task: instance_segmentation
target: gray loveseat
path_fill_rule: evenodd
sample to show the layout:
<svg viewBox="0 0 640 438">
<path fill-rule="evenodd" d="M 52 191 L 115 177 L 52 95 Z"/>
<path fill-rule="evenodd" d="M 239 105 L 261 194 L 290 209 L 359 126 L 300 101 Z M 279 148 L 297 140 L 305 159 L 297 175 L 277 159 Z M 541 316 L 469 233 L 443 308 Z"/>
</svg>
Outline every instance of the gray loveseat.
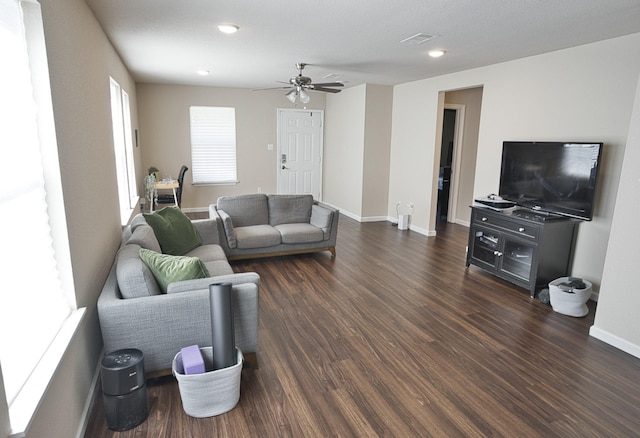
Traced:
<svg viewBox="0 0 640 438">
<path fill-rule="evenodd" d="M 144 353 L 145 369 L 151 376 L 170 373 L 173 358 L 180 349 L 189 345 L 212 346 L 212 335 L 208 286 L 213 283 L 232 282 L 235 337 L 236 344 L 250 364 L 257 366 L 256 352 L 258 345 L 258 304 L 259 276 L 255 273 L 233 273 L 222 249 L 218 244 L 218 231 L 215 219 L 191 221 L 201 241 L 200 245 L 188 252 L 186 256 L 200 258 L 211 277 L 172 282 L 168 285 L 166 293 L 162 291 L 148 266 L 140 258 L 140 247 L 159 253 L 161 249 L 153 230 L 146 222 L 142 215 L 138 215 L 124 231 L 122 244 L 110 273 L 99 297 L 97 305 L 105 352 L 110 352 L 126 348 L 138 348 Z"/>
<path fill-rule="evenodd" d="M 282 195 L 248 194 L 249 195 L 227 196 L 218 198 L 217 203 L 210 206 L 209 213 L 211 219 L 217 219 L 220 234 L 219 238 L 221 246 L 229 259 L 237 259 L 303 253 L 329 250 L 334 258 L 338 227 L 339 211 L 330 206 L 314 200 L 311 195 Z"/>
</svg>

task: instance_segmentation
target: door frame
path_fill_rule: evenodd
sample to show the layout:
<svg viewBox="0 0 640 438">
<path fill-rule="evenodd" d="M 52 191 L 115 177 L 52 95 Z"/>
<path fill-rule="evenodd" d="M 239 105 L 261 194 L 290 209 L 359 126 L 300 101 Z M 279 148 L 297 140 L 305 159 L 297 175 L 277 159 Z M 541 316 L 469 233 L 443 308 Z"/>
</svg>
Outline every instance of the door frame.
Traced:
<svg viewBox="0 0 640 438">
<path fill-rule="evenodd" d="M 284 113 L 319 113 L 320 117 L 319 154 L 319 173 L 318 178 L 319 186 L 318 201 L 323 201 L 323 175 L 324 171 L 323 167 L 324 141 L 324 109 L 277 108 L 277 131 L 276 154 L 275 160 L 277 180 L 276 181 L 276 192 L 280 194 L 280 184 L 282 175 L 281 168 L 282 164 L 280 159 L 281 155 L 281 134 L 283 129 L 281 125 L 281 115 Z"/>
<path fill-rule="evenodd" d="M 457 216 L 457 206 L 459 194 L 459 183 L 461 168 L 462 146 L 464 130 L 465 110 L 466 105 L 460 104 L 444 104 L 444 109 L 451 109 L 456 111 L 452 157 L 452 166 L 450 180 L 449 200 L 447 222 L 454 223 Z"/>
</svg>

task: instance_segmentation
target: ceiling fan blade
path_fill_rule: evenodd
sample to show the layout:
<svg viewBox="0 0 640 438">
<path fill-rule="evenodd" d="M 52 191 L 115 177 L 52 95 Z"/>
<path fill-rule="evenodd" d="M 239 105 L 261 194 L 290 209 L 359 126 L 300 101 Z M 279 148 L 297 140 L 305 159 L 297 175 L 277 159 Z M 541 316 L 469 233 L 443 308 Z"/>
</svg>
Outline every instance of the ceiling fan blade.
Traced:
<svg viewBox="0 0 640 438">
<path fill-rule="evenodd" d="M 320 87 L 315 86 L 311 88 L 309 88 L 310 90 L 317 91 L 333 93 L 338 93 L 342 91 L 343 90 L 330 88 Z"/>
<path fill-rule="evenodd" d="M 334 82 L 330 83 L 316 83 L 310 84 L 314 86 L 327 87 L 343 87 L 344 85 L 343 83 L 339 82 Z"/>
<path fill-rule="evenodd" d="M 268 88 L 254 89 L 251 91 L 262 91 L 269 90 L 284 89 L 288 89 L 292 88 L 290 85 L 288 86 L 274 87 Z"/>
</svg>

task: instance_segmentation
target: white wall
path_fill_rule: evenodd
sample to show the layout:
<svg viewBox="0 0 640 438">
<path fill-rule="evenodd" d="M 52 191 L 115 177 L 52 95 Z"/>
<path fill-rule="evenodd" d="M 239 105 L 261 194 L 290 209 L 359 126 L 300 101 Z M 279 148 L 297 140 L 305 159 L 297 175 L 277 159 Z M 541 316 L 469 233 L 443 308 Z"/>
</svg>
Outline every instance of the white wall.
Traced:
<svg viewBox="0 0 640 438">
<path fill-rule="evenodd" d="M 363 172 L 366 101 L 366 85 L 361 85 L 343 90 L 340 94 L 331 95 L 327 97 L 325 120 L 325 133 L 323 193 L 324 201 L 338 207 L 346 213 L 353 217 L 358 218 L 362 217 Z"/>
<path fill-rule="evenodd" d="M 396 86 L 394 96 L 389 205 L 392 214 L 392 200 L 400 199 L 414 202 L 416 206 L 412 223 L 433 233 L 436 225 L 432 218 L 430 194 L 437 177 L 432 171 L 438 124 L 438 100 L 440 91 L 483 86 L 481 117 L 478 142 L 478 156 L 475 179 L 475 197 L 494 192 L 498 189 L 502 141 L 507 140 L 546 140 L 601 141 L 606 144 L 599 183 L 594 221 L 580 224 L 572 274 L 592 281 L 596 287 L 600 285 L 622 158 L 628 130 L 635 87 L 640 69 L 640 33 L 629 36 L 509 62 Z"/>
<path fill-rule="evenodd" d="M 277 159 L 277 108 L 293 107 L 286 98 L 284 90 L 270 91 L 255 91 L 244 89 L 154 84 L 137 84 L 140 125 L 139 141 L 142 152 L 142 168 L 146 170 L 153 165 L 160 170 L 159 176 L 170 175 L 175 178 L 182 164 L 191 167 L 189 107 L 194 105 L 236 107 L 236 116 L 238 185 L 196 186 L 192 185 L 192 170 L 186 174 L 183 188 L 182 205 L 184 209 L 205 209 L 220 196 L 257 192 L 260 186 L 263 193 L 277 193 L 277 171 L 279 163 Z M 325 109 L 325 93 L 311 93 L 311 102 L 306 106 L 310 109 Z M 267 144 L 274 144 L 274 150 L 268 150 Z M 143 173 L 139 179 L 142 188 Z"/>
<path fill-rule="evenodd" d="M 393 88 L 389 86 L 367 84 L 366 89 L 364 152 L 363 161 L 363 179 L 362 212 L 363 220 L 374 220 L 386 217 L 389 182 L 389 174 L 391 127 L 391 119 L 393 92 Z"/>
<path fill-rule="evenodd" d="M 640 295 L 637 284 L 638 259 L 637 254 L 640 247 L 640 228 L 637 221 L 640 216 L 640 204 L 638 197 L 640 190 L 640 79 L 635 96 L 635 103 L 621 171 L 620 181 L 612 223 L 596 316 L 590 334 L 640 358 L 640 324 L 638 320 L 638 309 L 640 309 Z"/>
<path fill-rule="evenodd" d="M 324 187 L 324 201 L 340 208 L 343 213 L 361 221 L 384 220 L 387 216 L 387 209 L 392 103 L 393 88 L 389 86 L 366 84 L 343 90 L 340 94 L 328 95 L 325 130 Z"/>
</svg>

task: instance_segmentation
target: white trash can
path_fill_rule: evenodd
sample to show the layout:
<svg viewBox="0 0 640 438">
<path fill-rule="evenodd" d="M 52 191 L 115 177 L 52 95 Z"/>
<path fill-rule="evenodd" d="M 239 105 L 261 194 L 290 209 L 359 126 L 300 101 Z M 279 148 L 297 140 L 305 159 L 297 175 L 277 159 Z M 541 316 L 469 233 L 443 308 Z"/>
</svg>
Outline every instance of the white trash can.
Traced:
<svg viewBox="0 0 640 438">
<path fill-rule="evenodd" d="M 549 283 L 550 303 L 554 311 L 565 315 L 577 317 L 582 317 L 587 315 L 589 310 L 586 304 L 591 295 L 592 289 L 592 283 L 583 279 L 572 277 L 561 277 Z M 585 288 L 578 288 L 571 285 L 575 282 L 580 282 L 584 283 Z"/>
<path fill-rule="evenodd" d="M 240 386 L 243 357 L 241 351 L 237 348 L 237 364 L 229 367 L 199 374 L 184 374 L 184 368 L 180 351 L 174 358 L 172 365 L 172 371 L 177 380 L 184 411 L 192 417 L 201 418 L 219 415 L 230 411 L 237 405 L 240 395 Z M 205 369 L 210 371 L 213 367 L 213 347 L 204 347 L 200 348 L 205 364 Z"/>
</svg>

